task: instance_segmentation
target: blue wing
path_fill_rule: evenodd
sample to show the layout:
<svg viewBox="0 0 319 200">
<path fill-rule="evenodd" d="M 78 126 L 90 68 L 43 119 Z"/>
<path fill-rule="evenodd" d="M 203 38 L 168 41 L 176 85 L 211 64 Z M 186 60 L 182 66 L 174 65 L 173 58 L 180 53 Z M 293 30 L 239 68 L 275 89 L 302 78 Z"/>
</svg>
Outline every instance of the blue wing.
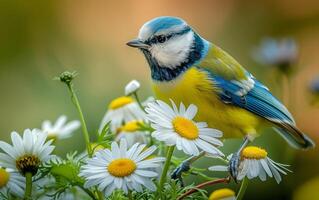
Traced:
<svg viewBox="0 0 319 200">
<path fill-rule="evenodd" d="M 300 131 L 296 128 L 294 119 L 285 106 L 269 92 L 268 88 L 266 87 L 252 76 L 252 75 L 246 72 L 247 77 L 249 81 L 237 81 L 227 80 L 220 76 L 214 75 L 212 71 L 203 68 L 208 74 L 217 89 L 218 93 L 222 101 L 225 103 L 234 105 L 249 111 L 269 121 L 274 125 L 274 129 L 292 146 L 299 149 L 302 148 L 310 148 L 314 147 L 313 141 Z"/>
<path fill-rule="evenodd" d="M 283 104 L 270 93 L 268 89 L 264 85 L 247 73 L 247 74 L 252 79 L 254 83 L 253 87 L 249 88 L 250 89 L 243 94 L 241 92 L 246 86 L 226 80 L 219 76 L 215 76 L 210 72 L 209 72 L 212 79 L 216 87 L 220 89 L 219 91 L 220 99 L 226 103 L 232 104 L 239 107 L 247 110 L 253 113 L 270 121 L 277 122 L 283 122 L 295 125 L 294 120 L 292 116 Z"/>
</svg>

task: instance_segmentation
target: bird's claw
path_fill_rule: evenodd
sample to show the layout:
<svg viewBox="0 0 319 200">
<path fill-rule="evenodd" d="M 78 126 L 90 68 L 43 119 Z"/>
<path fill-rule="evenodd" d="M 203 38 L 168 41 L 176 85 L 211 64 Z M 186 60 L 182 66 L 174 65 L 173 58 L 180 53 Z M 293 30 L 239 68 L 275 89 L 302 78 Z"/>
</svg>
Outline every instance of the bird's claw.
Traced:
<svg viewBox="0 0 319 200">
<path fill-rule="evenodd" d="M 181 184 L 181 186 L 183 186 L 182 173 L 185 172 L 189 171 L 190 167 L 190 163 L 187 161 L 182 162 L 173 172 L 172 171 L 171 178 L 175 180 L 179 180 Z"/>
<path fill-rule="evenodd" d="M 229 171 L 231 176 L 237 184 L 237 178 L 239 165 L 240 157 L 239 153 L 234 153 L 236 154 L 233 154 L 229 162 Z"/>
</svg>

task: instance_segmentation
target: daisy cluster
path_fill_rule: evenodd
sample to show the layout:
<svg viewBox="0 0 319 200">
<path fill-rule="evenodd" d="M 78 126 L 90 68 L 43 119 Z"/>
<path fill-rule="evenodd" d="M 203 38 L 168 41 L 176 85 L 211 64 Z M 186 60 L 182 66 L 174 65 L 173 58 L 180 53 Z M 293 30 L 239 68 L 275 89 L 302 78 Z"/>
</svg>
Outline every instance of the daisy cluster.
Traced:
<svg viewBox="0 0 319 200">
<path fill-rule="evenodd" d="M 24 129 L 22 136 L 14 130 L 11 134 L 11 139 L 12 145 L 3 141 L 0 141 L 0 159 L 0 192 L 2 196 L 10 196 L 21 198 L 25 196 L 26 184 L 26 177 L 29 173 L 33 179 L 40 175 L 39 170 L 41 166 L 52 158 L 51 154 L 55 147 L 52 143 L 56 140 L 71 137 L 75 130 L 81 125 L 77 120 L 66 123 L 67 117 L 63 115 L 57 119 L 56 123 L 52 124 L 49 120 L 45 120 L 42 125 L 42 129 Z"/>
<path fill-rule="evenodd" d="M 194 156 L 206 155 L 210 158 L 220 158 L 229 163 L 230 157 L 223 159 L 224 155 L 220 149 L 223 145 L 222 139 L 223 133 L 219 130 L 209 127 L 207 123 L 195 120 L 198 112 L 198 107 L 192 104 L 186 105 L 181 102 L 175 102 L 171 100 L 168 102 L 151 98 L 144 102 L 138 102 L 139 98 L 133 98 L 141 85 L 134 80 L 126 86 L 125 91 L 126 96 L 118 97 L 111 101 L 105 114 L 100 126 L 100 132 L 106 124 L 110 126 L 110 131 L 115 133 L 114 141 L 121 143 L 119 145 L 113 141 L 109 148 L 100 150 L 82 166 L 80 175 L 85 178 L 86 182 L 85 187 L 89 188 L 96 187 L 103 192 L 105 196 L 109 196 L 117 190 L 121 190 L 125 194 L 129 195 L 131 190 L 137 193 L 142 193 L 143 190 L 150 191 L 159 190 L 154 183 L 160 177 L 166 176 L 165 165 L 173 165 L 168 161 L 170 148 L 175 148 L 187 155 Z M 258 177 L 264 182 L 267 176 L 275 178 L 278 183 L 281 181 L 280 173 L 284 174 L 288 171 L 287 166 L 276 162 L 265 156 L 268 152 L 257 147 L 248 147 L 242 151 L 245 156 L 241 159 L 239 165 L 239 174 L 237 178 L 239 181 L 246 177 L 250 179 Z M 224 191 L 217 192 L 208 197 L 211 199 L 236 199 L 236 193 L 226 188 Z M 213 166 L 208 169 L 214 171 L 228 171 L 228 165 L 226 166 Z M 246 151 L 258 154 L 265 153 L 258 157 L 248 157 Z M 157 187 L 160 187 L 160 180 Z M 179 158 L 172 156 L 178 160 Z"/>
<path fill-rule="evenodd" d="M 91 139 L 86 128 L 85 121 L 72 85 L 72 73 L 67 73 L 68 77 L 59 79 L 68 85 L 74 102 L 80 114 L 80 120 L 67 121 L 67 117 L 63 114 L 54 122 L 45 119 L 40 129 L 26 129 L 21 135 L 15 131 L 11 133 L 11 144 L 0 140 L 0 197 L 10 198 L 39 199 L 92 199 L 97 200 L 108 199 L 173 199 L 177 198 L 181 199 L 188 195 L 195 199 L 199 195 L 204 195 L 206 199 L 215 200 L 236 200 L 236 192 L 227 188 L 217 190 L 206 196 L 205 192 L 200 194 L 191 194 L 200 189 L 193 186 L 182 187 L 182 176 L 189 176 L 195 174 L 210 180 L 218 177 L 210 177 L 204 173 L 206 169 L 192 168 L 190 165 L 202 156 L 206 156 L 208 160 L 219 159 L 224 161 L 226 165 L 217 165 L 207 168 L 212 171 L 226 171 L 224 180 L 229 180 L 228 173 L 232 154 L 226 158 L 221 149 L 223 145 L 223 133 L 197 118 L 199 108 L 193 104 L 186 104 L 172 100 L 163 101 L 149 97 L 144 101 L 140 101 L 138 94 L 140 83 L 134 80 L 127 84 L 124 91 L 124 95 L 113 99 L 107 106 L 94 140 Z M 238 173 L 234 180 L 243 182 L 247 179 L 259 178 L 262 182 L 272 177 L 279 183 L 282 179 L 281 175 L 289 172 L 286 165 L 278 163 L 269 158 L 267 151 L 259 147 L 247 146 L 241 152 L 238 167 Z M 81 125 L 87 150 L 79 152 L 71 152 L 64 156 L 53 155 L 55 147 L 61 145 L 60 141 L 66 139 L 74 137 Z M 176 181 L 172 180 L 173 174 L 179 174 Z M 186 156 L 190 157 L 183 161 Z"/>
</svg>

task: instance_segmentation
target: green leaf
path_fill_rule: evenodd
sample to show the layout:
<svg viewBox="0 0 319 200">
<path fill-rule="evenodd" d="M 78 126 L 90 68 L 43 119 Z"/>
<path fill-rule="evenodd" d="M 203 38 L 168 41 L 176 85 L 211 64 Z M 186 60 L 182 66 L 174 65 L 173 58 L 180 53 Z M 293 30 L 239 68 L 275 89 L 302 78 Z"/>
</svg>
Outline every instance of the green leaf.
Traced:
<svg viewBox="0 0 319 200">
<path fill-rule="evenodd" d="M 82 184 L 84 183 L 84 180 L 80 177 L 78 176 L 79 172 L 79 168 L 77 165 L 70 163 L 62 163 L 64 164 L 57 165 L 52 167 L 51 170 L 51 174 L 54 176 L 59 176 L 64 178 L 68 180 L 69 182 L 74 183 L 74 182 Z"/>
<path fill-rule="evenodd" d="M 104 140 L 105 140 L 105 138 L 109 133 L 110 135 L 111 130 L 110 129 L 110 121 L 106 123 L 102 129 L 100 133 L 98 133 L 98 142 L 100 142 Z"/>
</svg>

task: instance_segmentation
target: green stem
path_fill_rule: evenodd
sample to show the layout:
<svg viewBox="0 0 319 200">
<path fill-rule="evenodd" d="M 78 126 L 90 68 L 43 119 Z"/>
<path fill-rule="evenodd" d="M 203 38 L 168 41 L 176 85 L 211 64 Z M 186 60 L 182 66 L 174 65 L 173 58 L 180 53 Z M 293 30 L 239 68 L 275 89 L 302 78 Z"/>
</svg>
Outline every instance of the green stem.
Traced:
<svg viewBox="0 0 319 200">
<path fill-rule="evenodd" d="M 144 108 L 137 94 L 137 92 L 134 92 L 133 95 L 137 102 L 140 108 L 145 112 Z"/>
<path fill-rule="evenodd" d="M 248 182 L 249 182 L 247 177 L 245 177 L 242 182 L 241 185 L 240 189 L 237 195 L 236 200 L 242 200 L 246 191 L 246 190 L 248 186 Z"/>
<path fill-rule="evenodd" d="M 28 172 L 25 174 L 26 182 L 25 194 L 24 199 L 27 200 L 31 200 L 32 198 L 32 173 Z"/>
<path fill-rule="evenodd" d="M 129 200 L 133 200 L 132 191 L 130 189 L 128 192 L 128 198 Z"/>
<path fill-rule="evenodd" d="M 86 124 L 81 107 L 79 101 L 75 92 L 73 88 L 73 84 L 72 83 L 68 83 L 70 84 L 67 84 L 69 90 L 71 94 L 71 97 L 72 101 L 76 107 L 79 115 L 82 129 L 83 134 L 86 144 L 86 146 L 89 157 L 92 157 L 92 152 L 93 154 L 92 148 L 90 144 L 90 140 L 89 135 Z"/>
<path fill-rule="evenodd" d="M 97 197 L 96 199 L 95 194 L 88 189 L 83 187 L 84 186 L 80 184 L 76 184 L 76 185 L 89 195 L 93 200 L 97 200 Z"/>
<path fill-rule="evenodd" d="M 168 146 L 167 156 L 166 154 L 166 159 L 162 173 L 158 187 L 157 191 L 157 195 L 162 196 L 162 191 L 164 184 L 166 180 L 167 174 L 170 164 L 171 160 L 174 150 L 175 146 L 170 146 L 169 148 Z"/>
<path fill-rule="evenodd" d="M 79 101 L 77 96 L 73 88 L 73 84 L 72 83 L 68 83 L 67 85 L 71 96 L 72 101 L 76 107 L 77 110 L 79 115 L 81 124 L 82 130 L 86 145 L 86 147 L 89 157 L 92 157 L 93 151 L 90 141 L 90 139 L 88 131 L 84 117 Z M 104 200 L 104 198 L 101 192 L 97 190 L 98 198 L 100 200 Z M 87 193 L 90 195 L 93 195 L 91 194 Z"/>
<path fill-rule="evenodd" d="M 104 196 L 102 192 L 100 191 L 97 192 L 98 196 L 98 199 L 100 200 L 104 200 Z"/>
</svg>

